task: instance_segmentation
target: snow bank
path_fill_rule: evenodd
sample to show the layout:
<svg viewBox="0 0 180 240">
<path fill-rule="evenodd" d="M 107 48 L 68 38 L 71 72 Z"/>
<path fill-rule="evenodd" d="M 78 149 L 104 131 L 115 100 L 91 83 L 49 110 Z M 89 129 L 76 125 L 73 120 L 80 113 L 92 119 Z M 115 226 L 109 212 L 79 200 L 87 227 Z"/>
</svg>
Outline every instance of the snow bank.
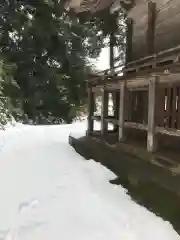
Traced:
<svg viewBox="0 0 180 240">
<path fill-rule="evenodd" d="M 5 240 L 51 240 L 55 239 L 70 240 L 134 240 L 175 240 L 180 238 L 171 225 L 139 205 L 132 201 L 130 197 L 126 194 L 126 190 L 120 186 L 112 185 L 107 181 L 116 177 L 112 172 L 94 161 L 86 161 L 73 150 L 68 144 L 68 136 L 70 132 L 86 131 L 86 123 L 76 123 L 71 125 L 51 126 L 17 126 L 0 133 L 1 144 L 0 155 L 0 239 Z"/>
</svg>

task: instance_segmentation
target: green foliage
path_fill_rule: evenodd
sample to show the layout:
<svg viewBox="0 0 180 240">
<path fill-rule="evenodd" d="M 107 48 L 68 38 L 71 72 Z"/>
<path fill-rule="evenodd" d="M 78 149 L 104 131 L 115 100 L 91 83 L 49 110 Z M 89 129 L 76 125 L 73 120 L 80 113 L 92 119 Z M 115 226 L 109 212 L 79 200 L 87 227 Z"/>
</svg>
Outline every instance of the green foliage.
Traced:
<svg viewBox="0 0 180 240">
<path fill-rule="evenodd" d="M 4 84 L 5 82 L 10 80 L 10 78 L 13 66 L 5 66 L 1 61 L 0 66 L 0 129 L 3 129 L 4 125 L 8 124 L 7 123 L 12 121 L 12 111 L 11 113 L 12 107 L 11 102 L 9 98 L 4 96 Z"/>
<path fill-rule="evenodd" d="M 79 106 L 85 95 L 84 87 L 84 80 L 86 73 L 85 69 L 87 52 L 84 49 L 85 41 L 87 33 L 79 26 L 77 17 L 71 16 L 66 14 L 62 5 L 62 1 L 44 1 L 40 0 L 36 1 L 9 1 L 7 0 L 0 4 L 1 13 L 0 18 L 1 43 L 0 44 L 3 60 L 7 63 L 11 63 L 15 64 L 14 71 L 11 71 L 11 77 L 7 77 L 4 86 L 5 95 L 11 98 L 14 109 L 20 108 L 22 111 L 13 111 L 13 114 L 17 120 L 27 121 L 29 120 L 35 123 L 49 123 L 49 119 L 63 119 L 70 122 L 69 113 L 72 105 Z"/>
<path fill-rule="evenodd" d="M 30 0 L 5 0 L 0 3 L 0 45 L 1 57 L 4 63 L 4 71 L 3 94 L 11 99 L 12 109 L 12 113 L 16 120 L 20 120 L 24 122 L 31 122 L 35 124 L 52 124 L 58 122 L 71 122 L 76 115 L 77 109 L 84 105 L 86 96 L 84 79 L 85 80 L 90 69 L 87 59 L 91 57 L 97 57 L 104 44 L 104 39 L 110 33 L 105 29 L 106 15 L 97 18 L 78 16 L 72 13 L 66 13 L 63 6 L 63 0 L 38 0 L 34 1 Z"/>
<path fill-rule="evenodd" d="M 0 96 L 0 129 L 3 129 L 4 127 L 7 123 L 12 121 L 12 117 L 9 110 L 9 106 L 8 99 L 4 97 Z"/>
</svg>

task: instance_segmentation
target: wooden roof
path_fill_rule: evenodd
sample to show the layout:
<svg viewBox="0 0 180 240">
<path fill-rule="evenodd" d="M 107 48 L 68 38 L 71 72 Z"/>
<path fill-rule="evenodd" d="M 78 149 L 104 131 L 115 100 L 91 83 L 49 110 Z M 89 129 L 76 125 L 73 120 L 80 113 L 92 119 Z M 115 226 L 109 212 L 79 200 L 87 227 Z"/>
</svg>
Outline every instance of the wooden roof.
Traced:
<svg viewBox="0 0 180 240">
<path fill-rule="evenodd" d="M 135 2 L 134 6 L 129 13 L 129 17 L 134 18 L 132 19 L 137 19 L 142 16 L 145 16 L 147 13 L 147 3 L 150 2 L 149 0 L 137 0 L 133 1 Z M 162 11 L 168 10 L 171 6 L 176 8 L 176 2 L 180 2 L 179 0 L 151 0 L 151 2 L 157 3 L 156 4 L 157 12 Z"/>
<path fill-rule="evenodd" d="M 152 0 L 152 2 L 156 3 L 156 28 L 161 30 L 161 32 L 165 30 L 165 28 L 170 28 L 172 29 L 175 25 L 180 23 L 180 0 Z M 128 17 L 133 19 L 134 21 L 134 37 L 136 34 L 138 35 L 142 32 L 145 30 L 143 29 L 147 27 L 148 15 L 148 13 L 147 0 L 136 0 L 136 4 L 134 6 L 128 13 Z"/>
<path fill-rule="evenodd" d="M 180 43 L 180 30 L 179 32 L 180 24 L 180 0 L 151 0 L 155 3 L 155 17 L 154 15 L 155 20 L 154 39 L 154 51 L 157 52 L 163 51 L 178 46 Z M 132 9 L 128 13 L 128 17 L 133 19 L 133 24 L 132 51 L 132 55 L 133 61 L 143 57 L 147 56 L 147 39 L 148 17 L 148 1 L 144 0 L 136 0 L 136 3 Z"/>
<path fill-rule="evenodd" d="M 88 11 L 94 13 L 110 7 L 113 5 L 118 5 L 129 11 L 130 8 L 132 10 L 130 16 L 130 17 L 134 18 L 135 16 L 135 19 L 138 14 L 143 14 L 146 10 L 147 3 L 151 1 L 157 4 L 157 8 L 161 9 L 162 8 L 167 8 L 165 7 L 174 3 L 172 2 L 177 0 L 64 0 L 66 1 L 65 6 L 66 9 L 72 9 L 76 12 L 84 12 Z"/>
<path fill-rule="evenodd" d="M 136 1 L 134 0 L 67 0 L 65 6 L 66 9 L 72 9 L 76 12 L 78 13 L 81 12 L 85 12 L 89 11 L 89 12 L 93 13 L 109 8 L 115 6 L 113 7 L 117 8 L 118 3 L 120 8 L 121 4 L 124 7 L 130 5 L 132 5 L 132 2 Z M 144 1 L 142 0 L 136 0 L 139 1 Z"/>
</svg>

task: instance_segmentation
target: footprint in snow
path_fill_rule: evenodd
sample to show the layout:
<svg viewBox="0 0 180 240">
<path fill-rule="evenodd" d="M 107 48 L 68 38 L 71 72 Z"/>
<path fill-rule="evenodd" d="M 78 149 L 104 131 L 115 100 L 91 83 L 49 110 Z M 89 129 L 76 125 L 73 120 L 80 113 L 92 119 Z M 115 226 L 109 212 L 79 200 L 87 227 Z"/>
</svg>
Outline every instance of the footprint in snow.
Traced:
<svg viewBox="0 0 180 240">
<path fill-rule="evenodd" d="M 6 233 L 3 237 L 4 238 L 0 238 L 0 240 L 12 240 L 19 239 L 20 236 L 22 240 L 23 239 L 27 237 L 25 236 L 28 235 L 28 234 L 33 232 L 42 227 L 47 223 L 42 221 L 40 222 L 35 222 L 37 221 L 24 225 L 22 225 L 14 229 L 12 229 Z"/>
<path fill-rule="evenodd" d="M 9 232 L 9 230 L 0 230 L 0 240 L 6 240 L 7 238 L 7 236 Z"/>
<path fill-rule="evenodd" d="M 43 221 L 39 222 L 33 222 L 29 224 L 21 226 L 20 225 L 19 231 L 20 233 L 24 233 L 25 234 L 29 232 L 32 232 L 33 230 L 37 230 L 36 229 L 41 227 L 45 225 L 45 222 Z"/>
<path fill-rule="evenodd" d="M 38 199 L 34 199 L 28 202 L 24 202 L 20 203 L 19 208 L 18 206 L 18 211 L 21 212 L 27 211 L 30 210 L 37 208 L 39 204 L 39 200 Z"/>
<path fill-rule="evenodd" d="M 64 188 L 64 185 L 60 184 L 56 186 L 57 189 L 61 189 Z"/>
</svg>

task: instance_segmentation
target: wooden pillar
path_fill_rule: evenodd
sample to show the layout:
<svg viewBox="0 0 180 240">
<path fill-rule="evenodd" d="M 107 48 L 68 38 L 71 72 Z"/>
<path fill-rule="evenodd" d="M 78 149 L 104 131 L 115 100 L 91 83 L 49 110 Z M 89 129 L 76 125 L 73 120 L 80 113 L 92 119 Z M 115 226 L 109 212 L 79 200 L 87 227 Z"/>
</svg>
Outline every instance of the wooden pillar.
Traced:
<svg viewBox="0 0 180 240">
<path fill-rule="evenodd" d="M 110 70 L 113 75 L 114 72 L 114 62 L 115 64 L 114 59 L 115 61 L 114 56 L 114 47 L 116 43 L 116 35 L 118 27 L 118 14 L 116 13 L 112 14 L 110 14 L 110 18 L 108 23 L 109 31 L 109 52 L 110 50 L 109 55 L 109 62 Z"/>
<path fill-rule="evenodd" d="M 90 136 L 92 134 L 94 126 L 94 120 L 93 122 L 92 117 L 94 113 L 94 108 L 95 104 L 94 93 L 92 91 L 92 87 L 89 86 L 88 89 L 88 126 L 87 135 Z"/>
<path fill-rule="evenodd" d="M 116 22 L 116 18 L 113 14 L 112 16 L 111 25 L 114 27 L 111 29 L 110 30 L 110 37 L 109 56 L 109 60 L 110 72 L 113 76 L 115 72 L 114 67 L 115 64 L 114 59 L 114 48 L 116 41 L 115 34 L 115 30 L 114 26 L 115 28 Z M 113 91 L 112 94 L 112 100 L 113 104 L 114 116 L 116 116 L 116 111 L 117 101 L 116 92 Z M 114 125 L 113 127 L 115 132 L 117 129 L 117 125 Z"/>
<path fill-rule="evenodd" d="M 148 106 L 148 124 L 147 141 L 147 149 L 149 152 L 153 152 L 155 151 L 157 146 L 156 147 L 155 130 L 155 126 L 156 128 L 155 121 L 155 113 L 156 97 L 156 93 L 157 77 L 151 77 L 149 80 L 149 89 Z"/>
<path fill-rule="evenodd" d="M 115 98 L 116 104 L 115 102 L 114 115 L 115 119 L 117 119 L 118 121 L 119 116 L 119 112 L 120 104 L 119 106 L 120 102 L 120 91 L 116 91 L 118 92 L 115 92 Z M 117 125 L 114 125 L 114 131 L 117 132 L 118 132 L 119 126 L 119 124 L 115 124 Z"/>
<path fill-rule="evenodd" d="M 156 24 L 155 26 L 156 22 L 156 3 L 150 2 L 148 4 L 148 20 L 147 37 L 147 50 L 148 54 L 153 54 L 155 51 L 155 32 Z"/>
<path fill-rule="evenodd" d="M 109 63 L 111 74 L 115 73 L 114 72 L 114 48 L 115 40 L 115 36 L 113 32 L 111 32 L 110 35 L 110 40 L 109 55 Z"/>
<path fill-rule="evenodd" d="M 108 128 L 108 124 L 105 120 L 106 117 L 108 117 L 108 92 L 104 89 L 102 89 L 101 92 L 102 96 L 102 100 L 101 105 L 102 103 L 101 110 L 101 135 L 104 136 L 107 134 Z"/>
<path fill-rule="evenodd" d="M 129 18 L 128 18 L 126 22 L 127 26 L 126 39 L 126 64 L 131 61 L 132 61 L 132 50 L 133 52 L 132 46 L 133 30 L 133 19 Z"/>
<path fill-rule="evenodd" d="M 124 139 L 124 129 L 125 113 L 125 102 L 126 92 L 127 90 L 125 86 L 125 81 L 121 81 L 123 82 L 120 82 L 120 100 L 119 107 L 120 105 L 119 112 L 119 141 L 123 141 Z"/>
</svg>

